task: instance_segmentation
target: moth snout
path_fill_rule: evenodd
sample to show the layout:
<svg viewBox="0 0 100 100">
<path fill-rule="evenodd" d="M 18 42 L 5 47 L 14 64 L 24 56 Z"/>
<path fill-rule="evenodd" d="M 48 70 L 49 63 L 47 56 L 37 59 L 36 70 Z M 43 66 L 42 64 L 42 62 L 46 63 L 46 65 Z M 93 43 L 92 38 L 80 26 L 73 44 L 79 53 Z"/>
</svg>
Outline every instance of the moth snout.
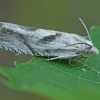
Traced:
<svg viewBox="0 0 100 100">
<path fill-rule="evenodd" d="M 99 50 L 94 46 L 91 48 L 91 52 L 94 54 L 99 54 Z"/>
</svg>

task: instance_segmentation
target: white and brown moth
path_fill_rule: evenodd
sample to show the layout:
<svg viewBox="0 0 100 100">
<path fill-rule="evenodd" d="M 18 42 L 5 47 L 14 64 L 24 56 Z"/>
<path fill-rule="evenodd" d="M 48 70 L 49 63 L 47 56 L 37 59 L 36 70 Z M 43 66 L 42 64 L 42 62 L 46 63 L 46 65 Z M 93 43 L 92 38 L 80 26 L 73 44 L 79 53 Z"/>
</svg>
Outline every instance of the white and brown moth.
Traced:
<svg viewBox="0 0 100 100">
<path fill-rule="evenodd" d="M 86 27 L 82 20 L 80 18 L 80 20 L 84 26 L 88 34 L 88 36 L 90 40 L 86 40 L 86 39 L 79 35 L 73 34 L 72 33 L 70 34 L 65 32 L 61 32 L 52 30 L 43 29 L 32 27 L 23 26 L 15 24 L 4 22 L 0 22 L 0 48 L 14 52 L 17 52 L 19 54 L 27 54 L 37 56 L 46 56 L 51 57 L 47 60 L 62 59 L 69 59 L 85 54 L 99 54 L 99 50 L 94 46 L 91 40 L 90 36 Z"/>
</svg>

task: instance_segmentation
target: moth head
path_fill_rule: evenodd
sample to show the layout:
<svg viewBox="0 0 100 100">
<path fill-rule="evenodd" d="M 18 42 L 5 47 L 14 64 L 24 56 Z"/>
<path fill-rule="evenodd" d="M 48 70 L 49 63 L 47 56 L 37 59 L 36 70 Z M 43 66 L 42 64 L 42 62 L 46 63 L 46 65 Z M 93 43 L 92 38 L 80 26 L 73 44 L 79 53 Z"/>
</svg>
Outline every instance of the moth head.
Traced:
<svg viewBox="0 0 100 100">
<path fill-rule="evenodd" d="M 85 52 L 91 54 L 99 54 L 99 49 L 98 51 L 97 47 L 94 46 L 92 42 L 87 40 L 86 45 L 88 46 Z"/>
<path fill-rule="evenodd" d="M 92 46 L 91 51 L 92 54 L 99 54 L 99 50 L 94 46 Z"/>
</svg>

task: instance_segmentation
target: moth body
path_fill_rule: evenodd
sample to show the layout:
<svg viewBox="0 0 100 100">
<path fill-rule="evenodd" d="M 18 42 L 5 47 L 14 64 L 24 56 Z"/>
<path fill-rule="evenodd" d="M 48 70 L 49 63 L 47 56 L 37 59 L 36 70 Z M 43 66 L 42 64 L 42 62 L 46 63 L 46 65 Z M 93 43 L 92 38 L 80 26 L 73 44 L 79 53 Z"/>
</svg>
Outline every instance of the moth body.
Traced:
<svg viewBox="0 0 100 100">
<path fill-rule="evenodd" d="M 15 24 L 3 22 L 0 22 L 0 48 L 14 52 L 17 52 L 19 54 L 27 54 L 37 56 L 46 56 L 51 57 L 51 58 L 47 60 L 61 59 L 72 58 L 80 55 L 87 54 L 99 54 L 99 50 L 93 45 L 91 41 L 87 40 L 84 38 L 82 36 L 71 33 L 71 34 L 64 32 L 62 32 L 51 30 L 37 28 L 25 26 L 23 26 Z"/>
</svg>

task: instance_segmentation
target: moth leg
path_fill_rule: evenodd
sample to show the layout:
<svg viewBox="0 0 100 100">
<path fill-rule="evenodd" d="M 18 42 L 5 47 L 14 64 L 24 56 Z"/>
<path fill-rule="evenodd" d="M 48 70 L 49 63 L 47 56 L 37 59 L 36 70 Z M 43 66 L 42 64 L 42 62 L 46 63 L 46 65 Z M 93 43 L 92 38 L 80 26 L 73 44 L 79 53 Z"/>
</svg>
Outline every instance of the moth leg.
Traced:
<svg viewBox="0 0 100 100">
<path fill-rule="evenodd" d="M 73 60 L 76 56 L 72 58 L 70 58 L 69 63 L 70 66 L 73 66 L 72 63 Z"/>
<path fill-rule="evenodd" d="M 70 59 L 80 55 L 81 54 L 67 54 L 69 55 L 55 57 L 53 58 L 46 59 L 47 61 L 51 60 L 62 59 L 69 59 L 70 57 Z"/>
<path fill-rule="evenodd" d="M 88 58 L 88 56 L 84 56 L 83 54 L 80 55 L 84 58 Z"/>
</svg>

